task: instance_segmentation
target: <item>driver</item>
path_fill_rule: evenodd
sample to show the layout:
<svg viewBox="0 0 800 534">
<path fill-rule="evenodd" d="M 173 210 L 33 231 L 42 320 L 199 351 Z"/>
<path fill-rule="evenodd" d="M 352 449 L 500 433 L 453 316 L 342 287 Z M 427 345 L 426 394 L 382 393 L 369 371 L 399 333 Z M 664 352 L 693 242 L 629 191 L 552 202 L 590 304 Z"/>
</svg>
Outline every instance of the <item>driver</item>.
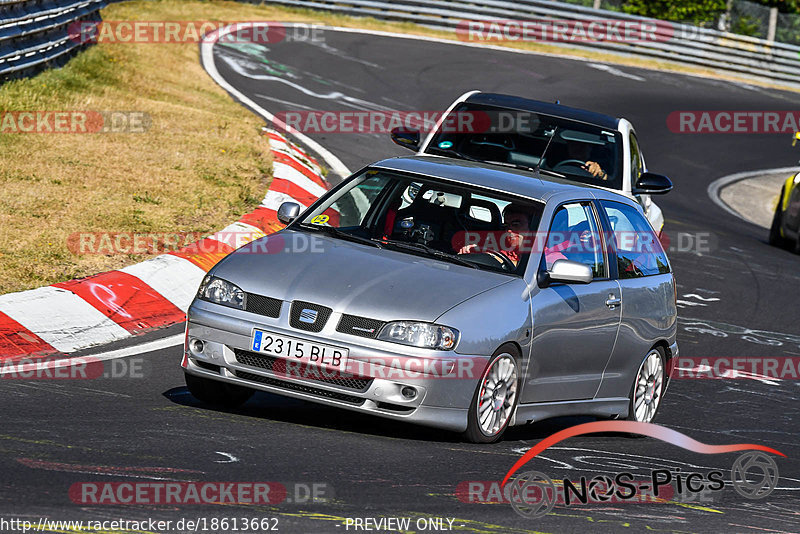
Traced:
<svg viewBox="0 0 800 534">
<path fill-rule="evenodd" d="M 494 255 L 501 255 L 508 259 L 515 267 L 518 265 L 520 257 L 520 247 L 523 241 L 523 232 L 529 231 L 530 220 L 529 216 L 525 210 L 521 207 L 510 203 L 503 211 L 503 225 L 504 231 L 499 234 L 493 244 L 497 244 L 498 250 L 489 250 L 482 248 L 477 244 L 466 245 L 459 250 L 458 254 L 487 253 Z M 501 257 L 497 260 L 503 262 Z"/>
<path fill-rule="evenodd" d="M 599 178 L 605 181 L 608 179 L 608 174 L 603 169 L 600 163 L 590 160 L 591 156 L 592 145 L 578 141 L 567 140 L 567 159 L 578 160 L 584 162 L 580 167 L 592 175 L 592 177 Z"/>
</svg>

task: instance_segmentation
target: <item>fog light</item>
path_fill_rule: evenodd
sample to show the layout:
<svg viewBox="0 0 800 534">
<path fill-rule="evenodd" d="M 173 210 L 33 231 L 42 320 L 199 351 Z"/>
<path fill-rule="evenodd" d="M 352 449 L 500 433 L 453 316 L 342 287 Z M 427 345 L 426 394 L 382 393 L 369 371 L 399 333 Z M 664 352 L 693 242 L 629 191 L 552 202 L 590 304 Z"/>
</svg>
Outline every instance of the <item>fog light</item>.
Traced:
<svg viewBox="0 0 800 534">
<path fill-rule="evenodd" d="M 404 398 L 408 400 L 414 399 L 417 395 L 417 390 L 413 387 L 409 386 L 405 386 L 401 389 L 401 393 Z"/>
<path fill-rule="evenodd" d="M 192 339 L 190 342 L 190 350 L 194 353 L 199 354 L 203 352 L 204 348 L 204 343 L 199 339 Z"/>
</svg>

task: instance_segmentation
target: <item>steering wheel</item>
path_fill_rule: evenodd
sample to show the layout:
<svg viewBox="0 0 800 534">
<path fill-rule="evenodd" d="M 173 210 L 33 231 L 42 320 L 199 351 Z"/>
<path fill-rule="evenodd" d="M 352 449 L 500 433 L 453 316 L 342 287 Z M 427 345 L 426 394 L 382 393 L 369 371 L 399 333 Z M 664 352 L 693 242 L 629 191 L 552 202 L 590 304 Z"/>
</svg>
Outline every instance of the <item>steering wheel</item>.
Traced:
<svg viewBox="0 0 800 534">
<path fill-rule="evenodd" d="M 574 159 L 568 159 L 562 161 L 554 166 L 552 170 L 557 172 L 563 167 L 577 167 L 585 176 L 590 177 L 593 175 L 590 172 L 583 168 L 586 162 L 580 160 Z"/>
<path fill-rule="evenodd" d="M 502 253 L 492 251 L 484 253 L 488 256 L 500 262 L 501 263 L 501 267 L 504 271 L 511 272 L 515 271 L 517 267 L 512 260 Z"/>
</svg>

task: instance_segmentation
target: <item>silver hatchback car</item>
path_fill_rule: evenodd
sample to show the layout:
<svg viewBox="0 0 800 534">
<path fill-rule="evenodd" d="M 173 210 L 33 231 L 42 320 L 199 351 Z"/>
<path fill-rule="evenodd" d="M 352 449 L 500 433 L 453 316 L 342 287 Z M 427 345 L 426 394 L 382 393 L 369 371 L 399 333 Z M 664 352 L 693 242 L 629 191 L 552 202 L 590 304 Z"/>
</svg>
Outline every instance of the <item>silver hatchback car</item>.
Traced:
<svg viewBox="0 0 800 534">
<path fill-rule="evenodd" d="M 675 283 L 670 264 L 639 204 L 612 191 L 485 164 L 428 155 L 382 160 L 354 174 L 301 213 L 298 203 L 282 204 L 277 216 L 288 225 L 284 230 L 241 247 L 217 264 L 206 276 L 188 312 L 183 364 L 188 390 L 201 401 L 231 407 L 244 402 L 257 390 L 459 432 L 472 442 L 493 442 L 509 427 L 556 416 L 581 414 L 648 422 L 653 419 L 668 385 L 670 362 L 677 357 Z M 672 184 L 654 184 L 648 194 L 662 192 Z"/>
</svg>

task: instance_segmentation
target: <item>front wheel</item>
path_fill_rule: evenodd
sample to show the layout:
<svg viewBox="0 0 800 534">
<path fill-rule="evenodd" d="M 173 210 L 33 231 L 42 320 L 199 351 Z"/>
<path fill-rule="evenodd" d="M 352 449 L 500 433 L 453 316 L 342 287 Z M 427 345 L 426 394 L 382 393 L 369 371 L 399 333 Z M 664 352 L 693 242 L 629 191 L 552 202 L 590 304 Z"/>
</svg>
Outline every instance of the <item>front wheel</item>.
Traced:
<svg viewBox="0 0 800 534">
<path fill-rule="evenodd" d="M 243 404 L 253 395 L 254 391 L 250 389 L 185 373 L 185 379 L 188 391 L 197 399 L 209 404 L 226 408 L 235 408 Z"/>
<path fill-rule="evenodd" d="M 769 233 L 769 244 L 773 246 L 784 247 L 785 245 L 785 240 L 782 234 L 781 228 L 782 224 L 782 212 L 781 208 L 783 203 L 783 196 L 784 192 L 782 189 L 775 211 Z"/>
<path fill-rule="evenodd" d="M 491 359 L 478 384 L 469 409 L 467 429 L 464 433 L 465 440 L 475 443 L 491 443 L 499 440 L 504 433 L 513 415 L 518 403 L 518 360 L 511 349 L 501 347 Z"/>
<path fill-rule="evenodd" d="M 666 380 L 664 350 L 660 347 L 654 347 L 647 355 L 639 366 L 631 392 L 628 420 L 649 423 L 654 419 L 662 399 Z"/>
</svg>

